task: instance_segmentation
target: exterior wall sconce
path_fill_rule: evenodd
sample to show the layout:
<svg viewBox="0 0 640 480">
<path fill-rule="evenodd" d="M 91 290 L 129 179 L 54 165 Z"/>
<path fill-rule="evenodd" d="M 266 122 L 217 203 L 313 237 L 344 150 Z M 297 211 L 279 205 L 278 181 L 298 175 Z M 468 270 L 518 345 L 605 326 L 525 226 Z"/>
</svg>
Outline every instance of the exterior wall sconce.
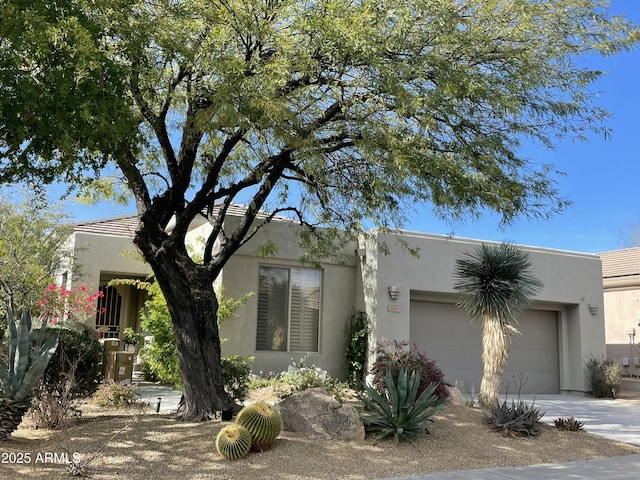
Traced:
<svg viewBox="0 0 640 480">
<path fill-rule="evenodd" d="M 397 300 L 399 297 L 401 291 L 400 287 L 393 285 L 388 287 L 388 292 L 391 299 L 392 300 Z"/>
<path fill-rule="evenodd" d="M 588 303 L 588 308 L 590 313 L 595 316 L 598 312 L 599 308 L 597 305 L 589 304 Z"/>
</svg>

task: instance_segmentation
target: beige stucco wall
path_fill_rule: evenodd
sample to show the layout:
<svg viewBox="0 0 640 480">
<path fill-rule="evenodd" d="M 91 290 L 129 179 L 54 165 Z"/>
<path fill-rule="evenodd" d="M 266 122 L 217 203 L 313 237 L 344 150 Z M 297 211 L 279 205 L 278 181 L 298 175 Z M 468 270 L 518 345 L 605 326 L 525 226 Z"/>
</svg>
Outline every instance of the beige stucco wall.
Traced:
<svg viewBox="0 0 640 480">
<path fill-rule="evenodd" d="M 638 345 L 640 339 L 640 283 L 640 278 L 636 277 L 623 280 L 616 279 L 604 279 L 604 307 L 606 323 L 606 339 L 607 357 L 616 360 L 622 367 L 622 358 L 630 358 L 629 367 L 623 367 L 623 373 L 629 375 L 640 375 L 640 368 L 635 367 L 640 363 L 640 349 Z M 635 336 L 630 337 L 630 333 L 635 332 Z"/>
<path fill-rule="evenodd" d="M 385 339 L 410 339 L 410 302 L 413 296 L 425 294 L 450 296 L 455 295 L 453 273 L 456 259 L 463 252 L 469 250 L 483 242 L 472 240 L 433 235 L 405 232 L 403 236 L 409 247 L 419 249 L 419 259 L 411 255 L 391 236 L 380 234 L 378 240 L 385 243 L 389 249 L 389 255 L 379 255 L 376 250 L 376 241 L 363 240 L 361 247 L 366 248 L 366 256 L 361 260 L 363 289 L 370 294 L 365 296 L 366 310 L 374 325 L 372 343 Z M 593 356 L 600 357 L 605 355 L 605 337 L 601 263 L 599 257 L 593 255 L 528 247 L 521 247 L 528 252 L 535 267 L 536 274 L 544 283 L 544 287 L 537 296 L 535 308 L 547 308 L 559 311 L 560 375 L 561 391 L 569 393 L 579 393 L 588 391 L 583 365 Z M 391 285 L 399 287 L 401 291 L 398 300 L 390 300 L 388 289 Z"/>
<path fill-rule="evenodd" d="M 477 240 L 459 239 L 443 236 L 406 232 L 403 236 L 409 247 L 420 250 L 420 257 L 414 257 L 399 245 L 394 236 L 373 233 L 371 238 L 362 238 L 359 245 L 349 245 L 344 248 L 342 261 L 324 260 L 320 266 L 323 272 L 319 352 L 310 354 L 308 363 L 324 366 L 332 376 L 343 378 L 345 374 L 344 326 L 354 310 L 365 310 L 373 322 L 372 347 L 381 339 L 410 339 L 410 302 L 421 295 L 454 296 L 452 271 L 460 254 L 481 243 Z M 558 329 L 561 389 L 565 392 L 586 392 L 584 365 L 591 357 L 605 356 L 605 335 L 601 261 L 598 256 L 528 247 L 523 247 L 531 256 L 538 276 L 544 283 L 544 287 L 537 297 L 535 308 L 551 309 L 559 313 Z M 226 296 L 236 298 L 258 290 L 258 273 L 260 265 L 291 267 L 310 267 L 299 260 L 305 252 L 298 245 L 295 224 L 274 221 L 237 252 L 225 267 L 219 282 L 224 283 Z M 132 241 L 124 237 L 100 235 L 77 232 L 69 240 L 75 244 L 77 259 L 84 273 L 82 277 L 70 278 L 68 286 L 84 283 L 97 289 L 101 275 L 138 276 L 150 273 L 149 267 L 134 258 Z M 236 313 L 235 318 L 221 325 L 221 336 L 227 340 L 222 347 L 225 354 L 256 356 L 254 372 L 283 371 L 293 362 L 304 356 L 306 352 L 256 352 L 255 347 L 257 312 L 257 296 L 253 295 Z M 194 227 L 187 237 L 196 250 L 201 247 L 200 239 L 207 237 L 210 227 L 207 223 Z M 279 250 L 267 260 L 256 254 L 256 248 L 271 240 Z M 390 300 L 388 289 L 391 285 L 400 287 L 398 300 Z M 387 255 L 377 253 L 377 241 L 384 241 L 390 251 Z M 607 343 L 610 339 L 609 328 L 620 330 L 612 324 L 607 327 Z M 613 310 L 607 305 L 607 316 Z M 619 301 L 610 296 L 614 305 Z"/>
<path fill-rule="evenodd" d="M 60 272 L 60 276 L 67 273 L 67 288 L 72 288 L 84 284 L 92 289 L 93 293 L 97 292 L 101 281 L 101 276 L 109 278 L 119 277 L 123 278 L 145 276 L 151 273 L 150 267 L 138 259 L 131 239 L 126 237 L 111 235 L 104 235 L 81 232 L 74 232 L 68 240 L 74 247 L 75 254 L 74 269 L 70 268 L 67 272 Z M 121 331 L 128 326 L 136 328 L 141 299 L 134 287 L 117 286 L 118 290 L 122 296 Z M 73 270 L 76 274 L 70 274 Z"/>
<path fill-rule="evenodd" d="M 235 254 L 224 268 L 221 280 L 225 295 L 232 298 L 238 298 L 250 292 L 254 293 L 243 306 L 238 309 L 234 318 L 222 324 L 220 334 L 226 340 L 222 345 L 223 355 L 255 356 L 253 373 L 285 372 L 289 365 L 305 356 L 307 352 L 274 352 L 256 351 L 257 301 L 259 270 L 260 265 L 312 268 L 299 260 L 305 252 L 299 247 L 296 235 L 296 226 L 286 222 L 275 221 L 261 231 Z M 306 364 L 322 366 L 333 377 L 346 378 L 344 333 L 345 325 L 354 308 L 356 279 L 355 244 L 345 247 L 346 265 L 332 259 L 322 261 L 321 312 L 319 339 L 319 353 L 310 353 Z M 205 223 L 188 234 L 190 240 L 197 249 L 198 239 L 206 238 L 211 227 Z M 256 249 L 270 239 L 277 247 L 277 253 L 266 259 L 256 253 Z M 235 219 L 230 219 L 226 225 L 229 229 Z"/>
<path fill-rule="evenodd" d="M 74 243 L 75 257 L 75 267 L 79 269 L 80 274 L 71 279 L 71 285 L 85 284 L 93 287 L 97 291 L 101 274 L 123 274 L 137 276 L 148 275 L 151 271 L 150 267 L 138 259 L 135 248 L 130 238 L 119 236 L 114 236 L 75 232 L 69 240 Z"/>
</svg>

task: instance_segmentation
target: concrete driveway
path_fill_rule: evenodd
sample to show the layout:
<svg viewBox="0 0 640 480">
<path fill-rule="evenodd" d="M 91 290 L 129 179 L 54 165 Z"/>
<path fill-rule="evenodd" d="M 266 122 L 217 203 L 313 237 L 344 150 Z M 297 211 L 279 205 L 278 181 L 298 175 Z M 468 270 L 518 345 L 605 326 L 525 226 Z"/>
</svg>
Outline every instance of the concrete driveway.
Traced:
<svg viewBox="0 0 640 480">
<path fill-rule="evenodd" d="M 640 478 L 640 455 L 629 455 L 598 460 L 518 467 L 497 468 L 478 470 L 455 471 L 396 478 L 387 480 L 602 480 L 636 480 Z M 535 395 L 535 405 L 545 414 L 542 421 L 552 424 L 555 418 L 572 416 L 585 422 L 584 429 L 590 433 L 613 440 L 640 446 L 640 400 L 617 400 L 597 399 L 568 395 L 547 395 Z M 534 395 L 522 395 L 521 398 L 530 404 L 534 401 Z M 508 405 L 513 397 L 517 402 L 517 396 L 508 396 Z"/>
<path fill-rule="evenodd" d="M 613 440 L 640 446 L 640 400 L 624 400 L 598 399 L 569 395 L 535 395 L 535 404 L 545 415 L 542 421 L 552 424 L 555 418 L 572 416 L 585 422 L 584 429 L 590 433 Z M 534 401 L 534 395 L 522 395 L 522 398 L 530 404 Z M 640 470 L 637 474 L 640 478 Z"/>
</svg>

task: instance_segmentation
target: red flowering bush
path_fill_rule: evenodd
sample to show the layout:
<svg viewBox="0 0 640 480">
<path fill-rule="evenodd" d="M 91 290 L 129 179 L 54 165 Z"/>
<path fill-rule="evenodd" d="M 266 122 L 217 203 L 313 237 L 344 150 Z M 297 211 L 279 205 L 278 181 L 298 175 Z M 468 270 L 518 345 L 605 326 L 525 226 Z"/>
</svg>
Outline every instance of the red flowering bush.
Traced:
<svg viewBox="0 0 640 480">
<path fill-rule="evenodd" d="M 93 324 L 97 311 L 97 299 L 103 296 L 103 292 L 99 291 L 95 293 L 91 293 L 91 289 L 85 285 L 81 285 L 75 289 L 67 289 L 66 287 L 49 284 L 34 308 L 42 318 L 48 317 L 50 324 L 54 325 L 60 322 L 71 321 L 76 321 L 85 324 Z"/>
<path fill-rule="evenodd" d="M 52 429 L 64 427 L 70 417 L 76 415 L 81 401 L 94 393 L 98 388 L 103 378 L 103 347 L 94 328 L 99 298 L 103 296 L 102 292 L 92 293 L 90 288 L 84 285 L 70 290 L 62 286 L 49 285 L 35 306 L 36 313 L 43 319 L 47 317 L 52 328 L 45 333 L 45 338 L 54 334 L 58 335 L 58 348 L 37 386 L 32 408 L 33 419 L 37 425 Z"/>
<path fill-rule="evenodd" d="M 438 384 L 434 393 L 441 402 L 446 400 L 448 396 L 444 379 L 444 374 L 435 361 L 428 358 L 424 353 L 420 352 L 415 344 L 407 351 L 405 347 L 409 346 L 409 341 L 392 341 L 384 340 L 379 342 L 376 351 L 376 360 L 372 367 L 370 372 L 373 376 L 372 384 L 380 393 L 386 389 L 386 372 L 390 369 L 396 383 L 401 369 L 406 369 L 409 373 L 419 369 L 421 373 L 421 379 L 417 395 L 421 394 L 432 381 Z"/>
</svg>

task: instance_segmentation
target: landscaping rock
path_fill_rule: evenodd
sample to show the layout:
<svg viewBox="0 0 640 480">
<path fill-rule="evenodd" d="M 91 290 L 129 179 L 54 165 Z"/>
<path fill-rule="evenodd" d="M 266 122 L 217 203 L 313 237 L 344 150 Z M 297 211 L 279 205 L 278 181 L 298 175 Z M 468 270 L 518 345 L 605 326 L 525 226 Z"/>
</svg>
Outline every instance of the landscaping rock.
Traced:
<svg viewBox="0 0 640 480">
<path fill-rule="evenodd" d="M 465 400 L 460 390 L 452 386 L 447 386 L 446 389 L 447 389 L 448 401 L 450 405 L 461 406 L 465 405 Z"/>
<path fill-rule="evenodd" d="M 358 411 L 353 405 L 344 405 L 328 394 L 325 388 L 319 387 L 298 392 L 283 400 L 276 405 L 281 414 L 283 423 L 283 429 L 288 431 L 301 433 L 320 438 L 354 441 L 363 441 L 365 437 L 365 430 Z"/>
</svg>

